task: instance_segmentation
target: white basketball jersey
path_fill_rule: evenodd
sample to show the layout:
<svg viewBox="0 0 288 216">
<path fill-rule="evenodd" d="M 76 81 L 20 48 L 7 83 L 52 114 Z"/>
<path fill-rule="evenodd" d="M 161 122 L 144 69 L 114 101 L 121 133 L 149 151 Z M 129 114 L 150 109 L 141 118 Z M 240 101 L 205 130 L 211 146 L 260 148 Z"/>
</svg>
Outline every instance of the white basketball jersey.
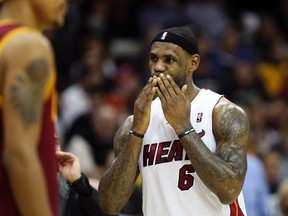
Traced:
<svg viewBox="0 0 288 216">
<path fill-rule="evenodd" d="M 140 171 L 143 183 L 143 211 L 145 216 L 241 216 L 246 214 L 242 192 L 235 202 L 230 205 L 223 205 L 215 195 L 203 183 L 196 173 L 181 144 L 179 139 L 170 125 L 167 121 L 164 116 L 159 98 L 156 98 L 152 103 L 151 116 L 149 126 L 144 138 L 142 149 L 139 160 Z M 212 110 L 222 96 L 209 90 L 202 89 L 191 103 L 191 123 L 207 147 L 214 153 L 216 149 L 216 142 L 212 130 Z"/>
</svg>

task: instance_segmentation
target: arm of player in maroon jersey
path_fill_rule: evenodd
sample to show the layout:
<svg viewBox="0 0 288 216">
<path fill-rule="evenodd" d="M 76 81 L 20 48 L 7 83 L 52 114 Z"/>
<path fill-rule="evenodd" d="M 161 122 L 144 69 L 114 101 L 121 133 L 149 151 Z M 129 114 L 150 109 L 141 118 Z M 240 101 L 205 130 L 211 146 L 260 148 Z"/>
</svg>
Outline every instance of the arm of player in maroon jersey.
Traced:
<svg viewBox="0 0 288 216">
<path fill-rule="evenodd" d="M 37 146 L 41 128 L 42 118 L 42 108 L 44 88 L 48 81 L 49 75 L 54 66 L 52 51 L 48 41 L 41 35 L 36 33 L 28 32 L 15 36 L 7 45 L 1 58 L 4 65 L 5 75 L 4 98 L 4 105 L 3 109 L 4 115 L 4 165 L 7 171 L 15 200 L 21 215 L 26 216 L 37 215 L 46 216 L 52 216 L 52 211 L 48 199 L 48 192 L 46 186 L 44 174 L 37 152 Z"/>
</svg>

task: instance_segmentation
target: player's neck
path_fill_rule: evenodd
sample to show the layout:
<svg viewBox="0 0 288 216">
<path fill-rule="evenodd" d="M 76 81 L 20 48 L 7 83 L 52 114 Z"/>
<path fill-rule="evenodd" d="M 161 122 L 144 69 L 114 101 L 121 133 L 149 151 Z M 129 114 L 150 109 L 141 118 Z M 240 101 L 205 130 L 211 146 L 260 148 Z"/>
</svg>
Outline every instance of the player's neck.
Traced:
<svg viewBox="0 0 288 216">
<path fill-rule="evenodd" d="M 4 3 L 0 14 L 0 19 L 11 19 L 18 23 L 41 30 L 42 30 L 41 27 L 37 21 L 37 19 L 35 15 L 32 10 L 31 6 L 25 1 L 9 1 Z"/>
<path fill-rule="evenodd" d="M 193 82 L 192 85 L 188 85 L 188 88 L 187 89 L 190 100 L 190 101 L 194 101 L 193 100 L 197 95 L 200 91 L 201 89 L 197 87 Z"/>
</svg>

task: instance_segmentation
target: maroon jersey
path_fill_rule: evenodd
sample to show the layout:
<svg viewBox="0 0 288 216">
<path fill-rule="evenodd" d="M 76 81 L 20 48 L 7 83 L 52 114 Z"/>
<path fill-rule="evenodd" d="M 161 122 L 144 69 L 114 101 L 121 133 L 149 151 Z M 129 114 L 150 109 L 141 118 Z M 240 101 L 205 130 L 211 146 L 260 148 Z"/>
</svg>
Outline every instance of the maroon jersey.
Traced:
<svg viewBox="0 0 288 216">
<path fill-rule="evenodd" d="M 38 145 L 38 152 L 43 171 L 44 171 L 47 189 L 49 193 L 49 198 L 51 207 L 55 216 L 58 215 L 58 185 L 56 177 L 57 169 L 57 164 L 55 152 L 55 128 L 54 122 L 55 118 L 55 98 L 54 89 L 56 77 L 54 71 L 51 75 L 43 96 L 43 115 L 42 128 L 40 133 L 40 137 Z M 19 212 L 18 212 L 6 171 L 2 164 L 3 158 L 4 139 L 3 122 L 3 109 L 4 100 L 3 95 L 0 94 L 0 161 L 1 159 L 0 168 L 0 216 L 20 216 Z M 33 30 L 12 22 L 0 21 L 0 56 L 2 53 L 3 49 L 9 40 L 14 36 L 23 32 L 28 32 Z"/>
</svg>

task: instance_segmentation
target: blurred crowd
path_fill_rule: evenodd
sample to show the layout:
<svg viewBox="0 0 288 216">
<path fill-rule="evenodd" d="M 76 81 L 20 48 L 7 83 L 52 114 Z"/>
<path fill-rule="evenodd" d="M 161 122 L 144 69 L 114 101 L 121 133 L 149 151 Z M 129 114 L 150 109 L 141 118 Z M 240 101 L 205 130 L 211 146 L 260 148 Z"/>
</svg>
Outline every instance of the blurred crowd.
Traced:
<svg viewBox="0 0 288 216">
<path fill-rule="evenodd" d="M 277 0 L 272 2 L 254 1 L 242 0 L 149 0 L 145 1 L 129 0 L 77 0 L 69 2 L 69 9 L 65 26 L 57 31 L 47 33 L 54 47 L 58 73 L 59 111 L 58 130 L 63 149 L 72 152 L 79 157 L 83 171 L 92 179 L 99 179 L 113 158 L 113 137 L 121 121 L 133 112 L 133 104 L 149 76 L 148 61 L 151 37 L 158 31 L 164 28 L 181 25 L 190 25 L 194 30 L 198 38 L 201 60 L 200 66 L 194 74 L 195 84 L 202 88 L 208 88 L 226 96 L 230 100 L 244 108 L 248 114 L 251 126 L 248 147 L 248 169 L 243 191 L 249 216 L 275 216 L 288 215 L 288 109 L 287 105 L 288 91 L 288 0 Z M 123 209 L 123 214 L 141 215 L 141 194 L 138 182 L 130 203 Z"/>
</svg>

